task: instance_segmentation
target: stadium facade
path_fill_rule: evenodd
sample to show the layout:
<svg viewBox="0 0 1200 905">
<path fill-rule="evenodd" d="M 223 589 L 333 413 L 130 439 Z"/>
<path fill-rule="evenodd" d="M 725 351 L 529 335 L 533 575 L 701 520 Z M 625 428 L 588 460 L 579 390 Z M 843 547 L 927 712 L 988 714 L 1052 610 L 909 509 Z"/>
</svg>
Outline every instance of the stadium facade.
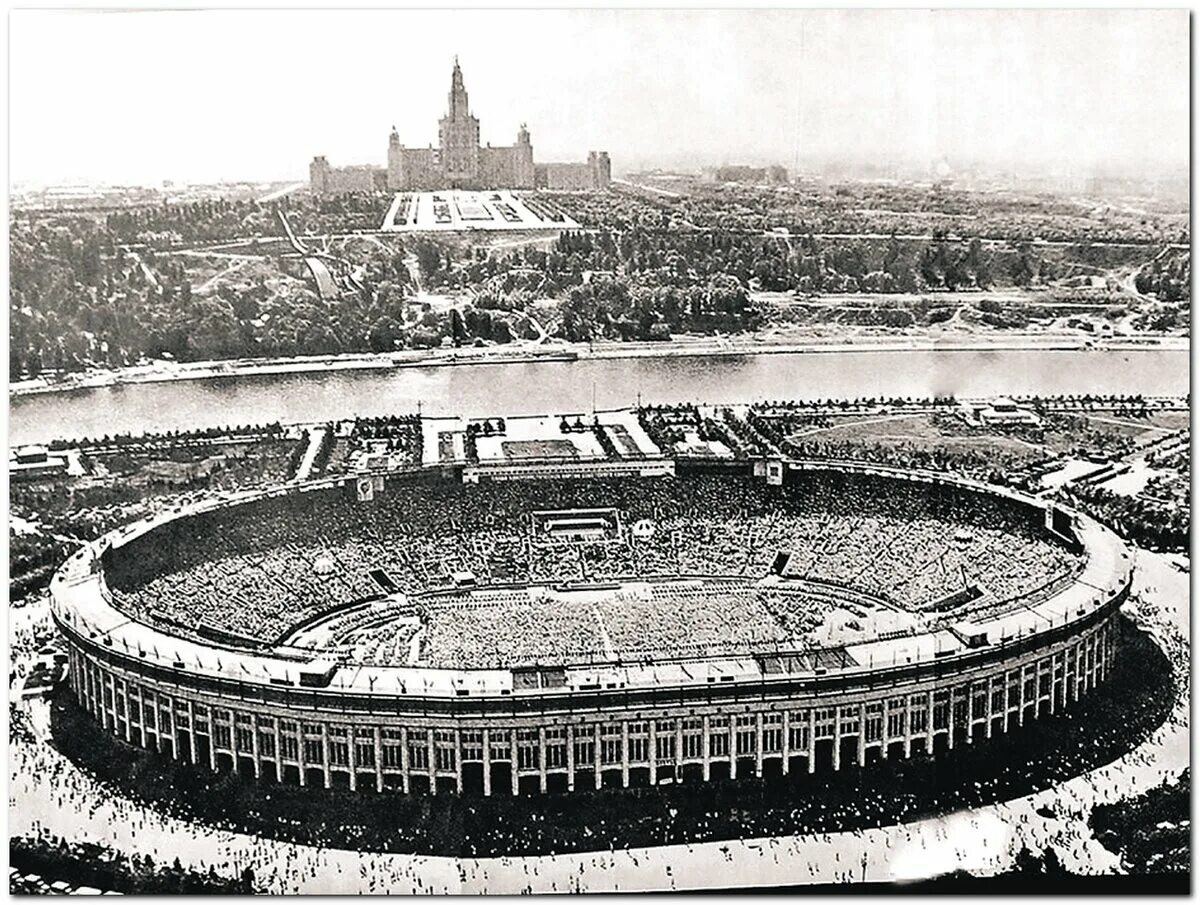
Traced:
<svg viewBox="0 0 1200 905">
<path fill-rule="evenodd" d="M 590 151 L 586 162 L 535 164 L 530 133 L 522 123 L 513 146 L 480 145 L 480 122 L 471 112 L 461 69 L 456 57 L 453 67 L 446 114 L 439 122 L 437 147 L 405 147 L 394 127 L 389 137 L 386 169 L 369 166 L 333 168 L 324 156 L 316 156 L 310 165 L 310 189 L 317 196 L 356 191 L 416 191 L 510 189 L 599 190 L 610 186 L 611 166 L 607 151 Z"/>
<path fill-rule="evenodd" d="M 310 786 L 439 794 L 531 794 L 868 767 L 872 762 L 981 744 L 1035 720 L 1050 719 L 1103 684 L 1117 653 L 1117 616 L 1131 583 L 1131 557 L 1118 536 L 1086 516 L 1020 493 L 933 473 L 907 472 L 875 465 L 789 461 L 779 470 L 759 469 L 763 479 L 788 481 L 809 473 L 836 471 L 978 497 L 998 498 L 1078 549 L 1083 566 L 1067 586 L 921 634 L 891 637 L 886 633 L 829 651 L 770 648 L 735 654 L 483 669 L 370 666 L 267 645 L 251 650 L 144 623 L 115 608 L 105 575 L 111 564 L 163 527 L 265 498 L 341 488 L 353 496 L 356 478 L 209 499 L 117 530 L 75 554 L 52 580 L 52 611 L 69 647 L 69 682 L 80 704 L 108 731 L 124 741 L 209 769 Z"/>
</svg>

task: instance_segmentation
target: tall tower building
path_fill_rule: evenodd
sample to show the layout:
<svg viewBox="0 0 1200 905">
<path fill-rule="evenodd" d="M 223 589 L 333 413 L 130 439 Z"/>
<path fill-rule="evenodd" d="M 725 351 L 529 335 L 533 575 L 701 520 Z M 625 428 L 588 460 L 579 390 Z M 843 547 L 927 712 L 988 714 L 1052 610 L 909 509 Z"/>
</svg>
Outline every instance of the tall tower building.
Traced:
<svg viewBox="0 0 1200 905">
<path fill-rule="evenodd" d="M 522 122 L 512 146 L 480 145 L 480 121 L 471 114 L 461 66 L 455 56 L 445 115 L 439 120 L 438 143 L 419 147 L 406 147 L 394 125 L 388 138 L 386 167 L 331 167 L 324 158 L 315 158 L 309 169 L 313 195 L 335 194 L 346 191 L 374 191 L 377 185 L 391 191 L 415 191 L 512 189 L 527 190 L 542 188 L 579 191 L 605 189 L 609 187 L 610 165 L 606 152 L 592 152 L 586 163 L 535 163 L 530 132 Z"/>
<path fill-rule="evenodd" d="M 404 149 L 400 141 L 398 132 L 393 124 L 389 138 L 387 158 L 387 188 L 392 189 L 397 189 L 405 185 Z"/>
<path fill-rule="evenodd" d="M 450 188 L 472 187 L 477 180 L 479 171 L 480 132 L 478 119 L 470 114 L 468 100 L 461 69 L 456 55 L 453 68 L 447 115 L 439 121 L 439 133 L 440 161 Z"/>
</svg>

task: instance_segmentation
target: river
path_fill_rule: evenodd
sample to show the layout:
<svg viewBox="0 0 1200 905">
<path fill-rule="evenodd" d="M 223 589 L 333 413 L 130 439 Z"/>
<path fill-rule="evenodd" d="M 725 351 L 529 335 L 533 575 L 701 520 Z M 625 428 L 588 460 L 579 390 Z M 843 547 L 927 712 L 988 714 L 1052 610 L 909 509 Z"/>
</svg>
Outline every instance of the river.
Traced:
<svg viewBox="0 0 1200 905">
<path fill-rule="evenodd" d="M 440 366 L 225 377 L 133 384 L 10 398 L 9 443 L 17 445 L 106 435 L 270 422 L 316 421 L 350 416 L 421 411 L 428 415 L 481 415 L 585 412 L 593 408 L 618 408 L 642 402 L 699 402 L 728 403 L 772 399 L 949 394 L 979 396 L 1010 394 L 1140 393 L 1146 395 L 1181 395 L 1189 391 L 1189 359 L 1187 351 L 873 351 L 834 353 L 790 353 L 704 357 L 655 357 Z"/>
</svg>

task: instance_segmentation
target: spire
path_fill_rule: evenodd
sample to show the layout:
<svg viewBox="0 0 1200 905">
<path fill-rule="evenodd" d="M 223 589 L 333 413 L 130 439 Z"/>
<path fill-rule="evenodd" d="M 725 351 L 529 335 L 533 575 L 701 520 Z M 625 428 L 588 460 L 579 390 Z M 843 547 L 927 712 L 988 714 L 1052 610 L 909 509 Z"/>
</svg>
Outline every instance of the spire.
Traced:
<svg viewBox="0 0 1200 905">
<path fill-rule="evenodd" d="M 452 73 L 452 82 L 449 94 L 449 112 L 452 117 L 457 113 L 466 116 L 468 112 L 468 101 L 462 74 L 457 55 L 455 55 Z"/>
</svg>

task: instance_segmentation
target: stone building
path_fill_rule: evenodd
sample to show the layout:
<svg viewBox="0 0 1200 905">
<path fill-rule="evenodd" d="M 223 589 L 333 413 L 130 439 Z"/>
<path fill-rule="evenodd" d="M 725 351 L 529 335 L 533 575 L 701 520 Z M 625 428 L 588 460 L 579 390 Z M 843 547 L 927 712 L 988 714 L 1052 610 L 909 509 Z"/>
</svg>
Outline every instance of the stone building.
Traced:
<svg viewBox="0 0 1200 905">
<path fill-rule="evenodd" d="M 537 188 L 587 190 L 607 189 L 612 175 L 607 152 L 590 151 L 587 162 L 535 164 L 530 134 L 523 123 L 518 131 L 515 144 L 507 146 L 480 145 L 480 120 L 471 113 L 461 68 L 455 58 L 446 112 L 438 124 L 438 144 L 422 148 L 404 146 L 395 127 L 389 137 L 386 170 L 370 167 L 331 168 L 324 157 L 315 157 L 310 167 L 310 180 L 313 193 L 318 195 L 370 190 L 372 186 L 393 191 L 432 191 L 450 189 L 533 189 Z"/>
<path fill-rule="evenodd" d="M 332 168 L 324 156 L 317 156 L 310 164 L 310 186 L 314 195 L 334 195 L 355 192 L 371 192 L 384 190 L 386 186 L 386 172 L 381 168 L 368 165 L 363 165 Z"/>
</svg>

